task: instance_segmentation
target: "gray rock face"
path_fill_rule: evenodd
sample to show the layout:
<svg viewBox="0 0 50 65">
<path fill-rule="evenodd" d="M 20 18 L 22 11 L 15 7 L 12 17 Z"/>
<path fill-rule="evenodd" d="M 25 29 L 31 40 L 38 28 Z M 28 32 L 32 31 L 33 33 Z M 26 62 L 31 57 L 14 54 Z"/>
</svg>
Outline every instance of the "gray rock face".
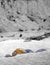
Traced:
<svg viewBox="0 0 50 65">
<path fill-rule="evenodd" d="M 32 0 L 34 1 L 30 0 L 32 1 L 28 0 L 24 1 L 26 0 L 19 1 L 21 0 L 1 0 L 0 3 L 0 8 L 1 12 L 0 15 L 1 13 L 0 18 L 1 22 L 0 20 L 1 26 L 0 32 L 2 33 L 3 37 L 5 36 L 7 38 L 14 38 L 11 36 L 15 35 L 14 36 L 15 39 L 16 37 L 19 38 L 24 38 L 31 37 L 32 38 L 33 37 L 35 39 L 34 37 L 40 36 L 37 38 L 36 37 L 37 40 L 41 38 L 42 40 L 44 37 L 42 38 L 43 37 L 39 37 L 44 34 L 46 32 L 50 32 L 50 22 L 49 21 L 50 19 L 48 18 L 47 17 L 45 12 L 43 7 L 42 2 L 36 1 L 38 0 Z M 45 15 L 46 17 L 42 18 L 44 17 L 41 17 Z M 40 4 L 41 6 L 39 7 Z M 3 29 L 2 27 L 3 25 Z M 3 34 L 2 32 L 3 30 Z M 28 35 L 29 33 L 29 37 Z"/>
</svg>

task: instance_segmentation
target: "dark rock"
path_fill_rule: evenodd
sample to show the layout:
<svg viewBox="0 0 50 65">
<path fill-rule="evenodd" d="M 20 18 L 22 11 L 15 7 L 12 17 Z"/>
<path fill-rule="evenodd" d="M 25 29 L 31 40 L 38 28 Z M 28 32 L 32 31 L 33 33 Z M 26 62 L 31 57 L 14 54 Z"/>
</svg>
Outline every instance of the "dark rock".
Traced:
<svg viewBox="0 0 50 65">
<path fill-rule="evenodd" d="M 13 57 L 9 54 L 6 54 L 5 57 Z"/>
<path fill-rule="evenodd" d="M 38 50 L 34 52 L 38 53 L 36 52 L 42 52 L 47 50 L 45 49 L 38 49 Z"/>
<path fill-rule="evenodd" d="M 27 16 L 31 21 L 35 21 L 35 19 L 31 17 Z"/>
<path fill-rule="evenodd" d="M 23 32 L 23 29 L 19 29 L 19 32 Z"/>
<path fill-rule="evenodd" d="M 39 36 L 35 37 L 30 37 L 25 40 L 35 40 L 39 41 L 45 39 L 45 37 Z"/>
<path fill-rule="evenodd" d="M 22 37 L 22 34 L 20 34 L 20 37 Z"/>
<path fill-rule="evenodd" d="M 3 36 L 0 37 L 3 38 Z"/>
<path fill-rule="evenodd" d="M 33 51 L 29 49 L 24 50 L 27 52 L 25 53 L 33 53 Z"/>
<path fill-rule="evenodd" d="M 44 34 L 46 38 L 50 37 L 50 32 L 45 34 Z"/>
</svg>

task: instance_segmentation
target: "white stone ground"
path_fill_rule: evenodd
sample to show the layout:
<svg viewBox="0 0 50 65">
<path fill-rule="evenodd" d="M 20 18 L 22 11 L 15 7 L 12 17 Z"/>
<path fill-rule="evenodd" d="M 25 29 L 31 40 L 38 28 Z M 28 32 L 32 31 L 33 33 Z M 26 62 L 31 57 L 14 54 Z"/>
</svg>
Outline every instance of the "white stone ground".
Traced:
<svg viewBox="0 0 50 65">
<path fill-rule="evenodd" d="M 50 39 L 49 38 L 41 41 L 34 41 L 28 42 L 24 42 L 24 40 L 9 40 L 0 42 L 0 65 L 50 65 Z M 17 48 L 30 49 L 34 51 L 34 53 L 25 54 L 21 55 L 17 55 L 14 57 L 5 57 L 6 54 L 10 54 L 11 56 L 12 52 Z M 35 53 L 36 50 L 40 49 L 43 48 L 47 50 L 43 52 L 41 52 Z"/>
</svg>

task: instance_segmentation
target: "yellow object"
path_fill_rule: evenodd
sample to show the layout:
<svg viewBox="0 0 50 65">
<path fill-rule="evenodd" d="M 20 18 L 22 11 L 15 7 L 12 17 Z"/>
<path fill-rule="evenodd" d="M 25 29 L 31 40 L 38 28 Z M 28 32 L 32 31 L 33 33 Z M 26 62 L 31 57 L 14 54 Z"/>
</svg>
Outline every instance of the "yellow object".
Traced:
<svg viewBox="0 0 50 65">
<path fill-rule="evenodd" d="M 16 56 L 18 54 L 23 54 L 27 53 L 23 50 L 19 48 L 17 48 L 14 52 L 13 50 L 12 56 Z"/>
</svg>

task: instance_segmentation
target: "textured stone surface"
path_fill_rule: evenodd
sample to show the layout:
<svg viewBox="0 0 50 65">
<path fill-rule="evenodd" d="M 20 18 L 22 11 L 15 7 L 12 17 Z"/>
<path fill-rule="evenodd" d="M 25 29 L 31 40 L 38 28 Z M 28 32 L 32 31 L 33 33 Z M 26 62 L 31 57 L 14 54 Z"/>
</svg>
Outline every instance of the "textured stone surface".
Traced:
<svg viewBox="0 0 50 65">
<path fill-rule="evenodd" d="M 50 22 L 50 17 L 48 16 L 47 15 L 45 10 L 47 9 L 44 7 L 43 0 L 39 1 L 41 0 L 35 0 L 37 1 L 33 0 L 29 1 L 31 0 L 26 1 L 28 0 L 21 0 L 23 1 L 18 0 L 16 1 L 10 0 L 10 2 L 9 2 L 5 0 L 1 0 L 0 3 L 0 12 L 1 10 L 0 15 L 0 29 L 1 27 L 0 32 L 1 33 L 0 36 L 1 40 L 10 39 L 20 38 L 24 39 L 28 37 L 34 36 L 32 37 L 37 36 L 41 35 L 40 36 L 42 35 L 40 34 L 44 34 L 46 32 L 50 32 L 50 23 L 49 20 Z M 45 19 L 45 23 L 44 21 Z M 23 31 L 20 31 L 21 30 Z M 29 36 L 28 35 L 29 33 Z M 4 38 L 1 38 L 2 37 Z"/>
</svg>

